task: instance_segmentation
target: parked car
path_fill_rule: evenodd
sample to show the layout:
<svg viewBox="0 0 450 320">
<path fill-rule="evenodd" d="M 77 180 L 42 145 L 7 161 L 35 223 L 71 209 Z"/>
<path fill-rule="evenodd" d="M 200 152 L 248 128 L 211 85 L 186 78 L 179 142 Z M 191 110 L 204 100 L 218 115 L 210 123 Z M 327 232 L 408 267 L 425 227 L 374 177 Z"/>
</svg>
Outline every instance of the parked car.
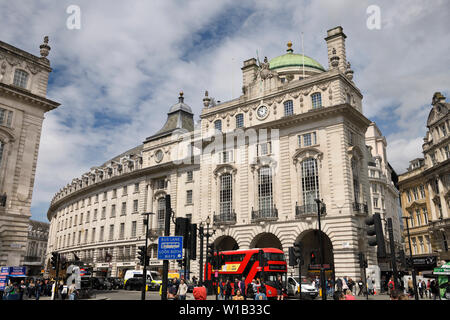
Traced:
<svg viewBox="0 0 450 320">
<path fill-rule="evenodd" d="M 301 295 L 302 299 L 315 299 L 318 295 L 319 293 L 314 284 L 305 277 L 302 277 L 301 290 Z M 287 290 L 288 292 L 288 296 L 294 296 L 298 298 L 299 281 L 299 277 L 288 277 L 288 286 Z"/>
<path fill-rule="evenodd" d="M 106 279 L 112 284 L 112 289 L 123 289 L 124 285 L 124 282 L 122 278 L 116 277 L 110 277 Z"/>
<path fill-rule="evenodd" d="M 101 277 L 92 277 L 91 280 L 92 288 L 98 290 L 112 290 L 113 285 L 112 284 L 112 283 L 105 278 Z"/>
<path fill-rule="evenodd" d="M 125 284 L 124 287 L 125 290 L 138 290 L 138 291 L 142 290 L 142 277 L 134 277 L 128 279 Z M 148 279 L 147 282 L 146 282 L 150 289 L 150 285 L 151 283 Z"/>
</svg>

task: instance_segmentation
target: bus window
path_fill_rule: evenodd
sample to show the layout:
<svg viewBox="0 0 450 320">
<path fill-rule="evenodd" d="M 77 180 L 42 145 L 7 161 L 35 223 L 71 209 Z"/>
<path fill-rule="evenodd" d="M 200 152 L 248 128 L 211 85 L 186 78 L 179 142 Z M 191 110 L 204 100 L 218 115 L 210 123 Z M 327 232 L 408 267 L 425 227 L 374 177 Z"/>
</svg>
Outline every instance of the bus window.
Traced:
<svg viewBox="0 0 450 320">
<path fill-rule="evenodd" d="M 274 261 L 285 261 L 285 257 L 283 253 L 279 253 L 265 252 L 264 255 L 267 260 Z"/>
</svg>

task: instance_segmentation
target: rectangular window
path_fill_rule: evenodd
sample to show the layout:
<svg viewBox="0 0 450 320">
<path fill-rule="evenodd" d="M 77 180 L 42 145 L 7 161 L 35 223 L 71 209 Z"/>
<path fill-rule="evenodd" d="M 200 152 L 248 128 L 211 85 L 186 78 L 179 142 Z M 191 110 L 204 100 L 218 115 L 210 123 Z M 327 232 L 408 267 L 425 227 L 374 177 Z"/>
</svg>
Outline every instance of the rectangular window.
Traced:
<svg viewBox="0 0 450 320">
<path fill-rule="evenodd" d="M 119 239 L 124 239 L 125 223 L 121 223 L 120 226 L 120 230 Z"/>
<path fill-rule="evenodd" d="M 98 209 L 94 209 L 94 212 L 93 221 L 97 221 L 97 217 Z"/>
<path fill-rule="evenodd" d="M 78 234 L 78 243 L 81 244 L 81 231 L 79 231 Z"/>
<path fill-rule="evenodd" d="M 122 202 L 121 213 L 121 215 L 126 215 L 126 202 Z"/>
<path fill-rule="evenodd" d="M 219 153 L 220 158 L 219 163 L 224 164 L 224 163 L 228 163 L 233 161 L 233 150 L 228 150 L 230 151 L 223 151 Z"/>
<path fill-rule="evenodd" d="M 0 108 L 0 126 L 2 126 L 11 127 L 12 123 L 12 118 L 13 112 L 2 108 Z"/>
<path fill-rule="evenodd" d="M 84 224 L 83 223 L 83 213 L 80 213 L 80 225 Z"/>
<path fill-rule="evenodd" d="M 106 207 L 102 207 L 101 219 L 104 220 L 102 219 L 106 219 Z"/>
<path fill-rule="evenodd" d="M 427 225 L 429 221 L 428 218 L 428 213 L 426 208 L 423 208 L 424 224 Z"/>
<path fill-rule="evenodd" d="M 260 215 L 262 217 L 268 217 L 272 216 L 274 206 L 273 202 L 272 175 L 271 168 L 266 166 L 260 168 L 259 172 L 258 181 L 259 182 L 258 187 L 258 195 Z"/>
<path fill-rule="evenodd" d="M 426 235 L 425 237 L 428 251 L 428 253 L 431 253 L 432 251 L 432 247 L 430 239 L 430 237 Z"/>
<path fill-rule="evenodd" d="M 138 212 L 138 200 L 134 200 L 133 203 L 133 212 L 136 213 Z"/>
<path fill-rule="evenodd" d="M 72 217 L 70 217 L 69 226 L 72 226 L 72 221 Z M 74 227 L 75 225 L 76 224 L 73 225 Z"/>
<path fill-rule="evenodd" d="M 28 73 L 20 69 L 16 69 L 15 72 L 13 82 L 14 85 L 22 88 L 25 89 L 27 88 L 28 74 Z"/>
<path fill-rule="evenodd" d="M 127 195 L 127 186 L 123 186 L 123 195 Z"/>
<path fill-rule="evenodd" d="M 90 211 L 87 211 L 86 218 L 86 223 L 89 223 L 90 221 Z"/>
<path fill-rule="evenodd" d="M 193 171 L 188 171 L 187 174 L 187 182 L 192 182 L 193 180 Z"/>
<path fill-rule="evenodd" d="M 117 196 L 117 189 L 113 189 L 112 196 L 112 198 L 116 198 Z"/>
<path fill-rule="evenodd" d="M 98 193 L 97 195 L 96 193 L 95 199 L 95 203 L 98 203 L 99 197 Z"/>
<path fill-rule="evenodd" d="M 303 145 L 304 147 L 314 145 L 316 144 L 316 133 L 314 132 L 310 133 L 308 133 L 303 135 Z"/>
<path fill-rule="evenodd" d="M 418 253 L 417 251 L 417 247 L 416 238 L 412 238 L 413 250 L 413 254 L 417 254 Z"/>
<path fill-rule="evenodd" d="M 139 192 L 139 183 L 135 183 L 134 186 L 134 192 L 137 193 Z"/>
<path fill-rule="evenodd" d="M 96 228 L 93 228 L 91 234 L 91 242 L 95 242 L 95 236 Z"/>
<path fill-rule="evenodd" d="M 319 93 L 315 93 L 311 95 L 312 101 L 312 105 L 314 109 L 322 107 L 321 94 Z"/>
<path fill-rule="evenodd" d="M 192 190 L 187 190 L 186 195 L 186 203 L 188 204 L 192 204 Z"/>
<path fill-rule="evenodd" d="M 244 127 L 244 118 L 243 114 L 239 114 L 237 115 L 236 116 L 236 128 L 240 128 Z"/>
<path fill-rule="evenodd" d="M 378 198 L 373 198 L 374 206 L 376 208 L 378 208 Z"/>
<path fill-rule="evenodd" d="M 447 134 L 447 132 L 445 124 L 444 123 L 441 127 L 442 133 L 443 133 L 443 137 L 445 137 Z"/>
<path fill-rule="evenodd" d="M 88 229 L 83 230 L 85 231 L 84 238 L 84 243 L 87 243 L 88 241 Z"/>
<path fill-rule="evenodd" d="M 418 190 L 416 186 L 415 188 L 414 186 L 413 191 L 414 200 L 417 200 L 418 198 Z"/>
<path fill-rule="evenodd" d="M 107 194 L 106 190 L 103 194 L 103 201 L 106 201 L 107 199 Z"/>
<path fill-rule="evenodd" d="M 262 156 L 271 154 L 272 150 L 271 149 L 271 142 L 266 142 L 268 143 L 262 143 L 257 145 L 257 152 L 258 156 Z"/>
<path fill-rule="evenodd" d="M 136 221 L 132 221 L 131 230 L 131 237 L 136 237 L 137 223 Z"/>
<path fill-rule="evenodd" d="M 408 202 L 411 202 L 411 192 L 409 190 L 405 193 L 407 194 Z"/>
<path fill-rule="evenodd" d="M 116 215 L 116 206 L 114 203 L 111 207 L 111 218 L 114 218 Z"/>
<path fill-rule="evenodd" d="M 293 101 L 291 100 L 289 100 L 284 102 L 284 108 L 285 116 L 288 116 L 293 115 Z"/>
<path fill-rule="evenodd" d="M 421 198 L 425 198 L 425 190 L 423 185 L 422 185 L 418 188 L 420 188 L 420 192 Z"/>
<path fill-rule="evenodd" d="M 217 120 L 214 122 L 215 130 L 222 131 L 222 124 L 221 120 Z"/>
<path fill-rule="evenodd" d="M 109 234 L 109 240 L 113 240 L 114 236 L 114 225 L 110 225 Z"/>
<path fill-rule="evenodd" d="M 450 157 L 450 149 L 448 145 L 444 147 L 444 150 L 446 159 L 449 159 Z"/>
<path fill-rule="evenodd" d="M 91 197 L 89 197 L 88 200 L 88 206 L 91 205 Z"/>
<path fill-rule="evenodd" d="M 77 233 L 73 232 L 72 237 L 72 245 L 75 245 L 75 242 L 76 234 Z"/>
<path fill-rule="evenodd" d="M 104 226 L 101 226 L 100 231 L 100 236 L 99 241 L 104 241 Z"/>
<path fill-rule="evenodd" d="M 417 222 L 417 226 L 423 225 L 422 224 L 420 211 L 418 208 L 416 211 Z"/>
<path fill-rule="evenodd" d="M 377 189 L 377 185 L 378 184 L 374 183 L 372 185 L 373 192 L 378 192 Z"/>
</svg>

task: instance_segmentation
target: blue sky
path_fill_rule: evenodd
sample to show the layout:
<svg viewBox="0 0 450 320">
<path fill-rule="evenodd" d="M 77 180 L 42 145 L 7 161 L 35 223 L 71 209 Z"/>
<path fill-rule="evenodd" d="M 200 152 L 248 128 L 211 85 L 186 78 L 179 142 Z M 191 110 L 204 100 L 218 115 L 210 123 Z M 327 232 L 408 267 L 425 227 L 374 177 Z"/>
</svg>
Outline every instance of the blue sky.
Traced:
<svg viewBox="0 0 450 320">
<path fill-rule="evenodd" d="M 304 33 L 305 53 L 327 67 L 326 30 L 341 25 L 346 33 L 347 58 L 353 66 L 355 83 L 363 93 L 363 113 L 378 124 L 388 141 L 388 160 L 399 174 L 404 172 L 409 160 L 420 156 L 426 121 L 433 92 L 438 91 L 449 97 L 450 34 L 447 20 L 450 6 L 448 1 L 341 1 L 205 1 L 75 1 L 38 0 L 31 2 L 0 0 L 0 39 L 15 46 L 37 55 L 44 35 L 48 35 L 52 49 L 49 56 L 53 70 L 50 76 L 48 98 L 62 103 L 58 109 L 47 114 L 44 123 L 31 210 L 33 219 L 45 221 L 50 200 L 59 189 L 93 167 L 138 144 L 160 128 L 171 105 L 177 102 L 178 91 L 184 90 L 185 102 L 191 106 L 198 121 L 205 89 L 217 100 L 225 101 L 236 97 L 241 92 L 242 80 L 241 68 L 243 61 L 256 56 L 272 58 L 285 53 L 287 41 L 292 41 L 295 53 L 301 51 L 300 32 Z M 81 30 L 66 29 L 66 8 L 74 3 L 81 8 Z M 369 30 L 366 25 L 368 6 L 374 4 L 381 8 L 381 30 Z"/>
</svg>

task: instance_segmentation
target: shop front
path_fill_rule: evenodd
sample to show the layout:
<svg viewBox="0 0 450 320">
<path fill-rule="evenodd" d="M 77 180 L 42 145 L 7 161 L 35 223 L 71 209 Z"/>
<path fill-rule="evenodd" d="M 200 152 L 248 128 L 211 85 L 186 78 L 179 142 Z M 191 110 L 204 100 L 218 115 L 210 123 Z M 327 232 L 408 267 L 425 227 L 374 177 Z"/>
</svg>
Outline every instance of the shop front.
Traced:
<svg viewBox="0 0 450 320">
<path fill-rule="evenodd" d="M 117 263 L 116 270 L 116 277 L 122 278 L 123 279 L 127 270 L 135 270 L 136 268 L 136 266 L 134 262 L 123 262 L 121 263 Z"/>
<path fill-rule="evenodd" d="M 97 263 L 94 269 L 94 276 L 106 278 L 107 277 L 111 277 L 112 267 L 110 263 Z"/>
</svg>

